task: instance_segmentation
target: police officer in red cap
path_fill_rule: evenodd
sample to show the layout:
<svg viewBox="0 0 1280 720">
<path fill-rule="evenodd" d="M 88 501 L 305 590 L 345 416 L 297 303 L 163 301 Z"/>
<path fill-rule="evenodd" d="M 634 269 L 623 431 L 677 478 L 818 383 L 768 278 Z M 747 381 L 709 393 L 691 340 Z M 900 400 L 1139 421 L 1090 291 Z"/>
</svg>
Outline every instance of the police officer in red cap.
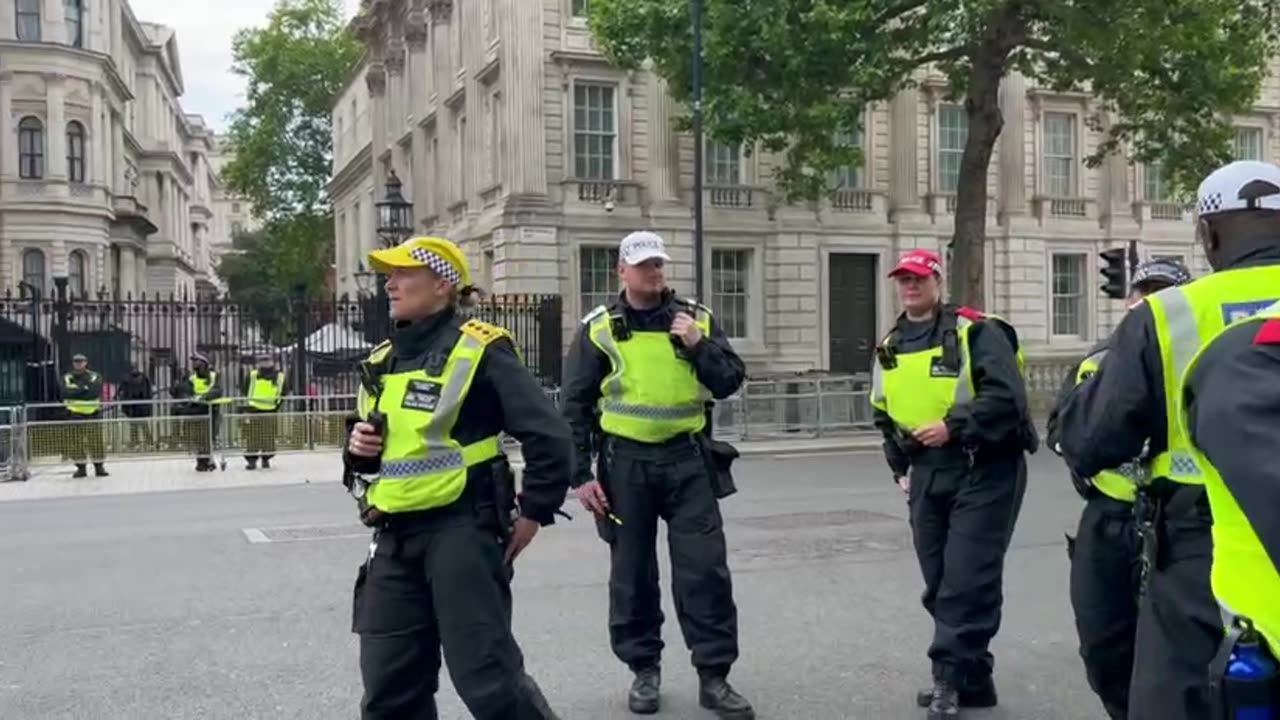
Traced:
<svg viewBox="0 0 1280 720">
<path fill-rule="evenodd" d="M 956 717 L 959 707 L 991 707 L 997 703 L 989 643 L 1000 627 L 1003 563 L 1026 486 L 1025 452 L 1034 452 L 1039 443 L 1029 417 L 1016 331 L 1005 321 L 977 310 L 943 303 L 942 265 L 936 253 L 919 249 L 905 254 L 890 275 L 895 281 L 904 311 L 875 350 L 872 397 L 876 426 L 884 433 L 884 451 L 895 481 L 908 496 L 914 543 L 925 583 L 922 601 L 936 625 L 929 651 L 934 684 L 916 698 L 931 720 Z"/>
</svg>

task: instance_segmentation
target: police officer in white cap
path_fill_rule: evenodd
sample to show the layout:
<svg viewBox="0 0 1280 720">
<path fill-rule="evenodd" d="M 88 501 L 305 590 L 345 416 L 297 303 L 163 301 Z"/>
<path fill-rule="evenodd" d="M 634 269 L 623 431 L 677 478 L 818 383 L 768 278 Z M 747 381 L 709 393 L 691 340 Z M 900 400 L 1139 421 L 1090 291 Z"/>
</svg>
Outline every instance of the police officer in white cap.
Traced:
<svg viewBox="0 0 1280 720">
<path fill-rule="evenodd" d="M 1198 189 L 1196 233 L 1214 273 L 1186 285 L 1168 288 L 1143 300 L 1124 317 L 1111 338 L 1110 349 L 1095 375 L 1076 387 L 1059 407 L 1060 449 L 1073 473 L 1086 478 L 1119 466 L 1146 451 L 1151 460 L 1150 511 L 1140 513 L 1138 525 L 1143 534 L 1143 566 L 1148 577 L 1140 609 L 1128 717 L 1132 720 L 1201 720 L 1210 717 L 1207 669 L 1223 639 L 1223 623 L 1209 584 L 1212 549 L 1210 512 L 1203 485 L 1206 473 L 1175 414 L 1183 374 L 1201 346 L 1232 321 L 1259 312 L 1280 299 L 1280 167 L 1265 162 L 1237 161 L 1213 172 Z"/>
<path fill-rule="evenodd" d="M 655 547 L 659 518 L 665 519 L 671 554 L 673 590 L 679 623 L 700 679 L 700 703 L 723 718 L 747 720 L 755 716 L 751 705 L 725 681 L 738 655 L 737 615 L 718 500 L 732 491 L 717 468 L 718 446 L 708 438 L 708 400 L 729 397 L 745 380 L 745 367 L 705 305 L 676 297 L 666 284 L 664 270 L 669 259 L 663 239 L 650 231 L 625 236 L 620 245 L 618 272 L 624 289 L 612 304 L 595 308 L 586 315 L 570 350 L 563 389 L 563 411 L 573 431 L 577 451 L 573 483 L 580 502 L 596 516 L 598 532 L 611 548 L 609 630 L 613 653 L 636 674 L 627 700 L 633 713 L 648 714 L 658 712 L 663 617 Z M 595 436 L 600 438 L 598 472 L 592 477 L 591 460 Z"/>
</svg>

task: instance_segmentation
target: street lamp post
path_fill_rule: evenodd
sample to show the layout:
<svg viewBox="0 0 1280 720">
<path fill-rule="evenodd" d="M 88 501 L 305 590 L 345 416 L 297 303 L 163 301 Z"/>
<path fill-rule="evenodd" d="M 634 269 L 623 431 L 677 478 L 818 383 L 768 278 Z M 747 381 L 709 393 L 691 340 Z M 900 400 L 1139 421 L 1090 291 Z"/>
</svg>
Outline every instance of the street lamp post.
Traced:
<svg viewBox="0 0 1280 720">
<path fill-rule="evenodd" d="M 691 11 L 693 28 L 692 90 L 693 100 L 692 127 L 695 147 L 693 208 L 694 224 L 695 296 L 699 302 L 707 302 L 704 290 L 703 198 L 704 194 L 704 171 L 703 106 L 703 63 L 702 10 L 703 0 L 691 0 Z"/>
<path fill-rule="evenodd" d="M 378 224 L 376 230 L 383 248 L 393 247 L 409 237 L 413 230 L 412 204 L 405 200 L 401 192 L 402 185 L 394 171 L 390 171 L 386 180 L 384 200 L 375 204 L 378 218 Z M 377 323 L 367 322 L 366 337 L 373 341 L 384 339 L 390 334 L 389 305 L 384 282 L 375 281 L 376 296 L 374 313 L 379 319 Z M 368 338 L 371 332 L 381 336 L 374 338 Z M 362 284 L 358 276 L 357 283 Z"/>
</svg>

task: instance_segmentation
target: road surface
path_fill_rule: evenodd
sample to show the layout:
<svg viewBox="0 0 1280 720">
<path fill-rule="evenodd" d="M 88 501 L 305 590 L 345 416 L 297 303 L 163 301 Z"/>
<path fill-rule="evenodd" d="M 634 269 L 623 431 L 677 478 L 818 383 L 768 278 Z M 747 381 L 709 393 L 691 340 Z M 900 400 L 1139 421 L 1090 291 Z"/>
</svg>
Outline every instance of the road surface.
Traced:
<svg viewBox="0 0 1280 720">
<path fill-rule="evenodd" d="M 135 720 L 146 718 L 221 720 L 348 720 L 358 715 L 357 639 L 349 632 L 352 581 L 367 549 L 367 533 L 352 521 L 354 509 L 337 484 L 314 484 L 0 502 L 0 718 L 20 720 Z M 923 715 L 914 705 L 915 690 L 927 681 L 930 623 L 919 602 L 921 583 L 905 520 L 905 501 L 874 452 L 743 460 L 737 470 L 740 493 L 724 503 L 742 635 L 742 656 L 730 679 L 755 703 L 761 720 L 909 720 Z M 1094 720 L 1103 714 L 1084 682 L 1070 615 L 1063 530 L 1072 529 L 1080 506 L 1058 460 L 1044 451 L 1033 459 L 1027 498 L 1007 566 L 1004 625 L 994 647 L 1001 708 L 966 713 L 967 719 Z M 629 718 L 624 697 L 631 676 L 609 651 L 606 628 L 607 550 L 571 500 L 575 521 L 545 529 L 516 567 L 516 631 L 531 670 L 564 720 Z M 695 720 L 713 717 L 696 705 L 696 683 L 670 604 L 664 558 L 666 607 L 663 717 Z M 467 718 L 446 677 L 442 679 L 442 718 Z"/>
</svg>

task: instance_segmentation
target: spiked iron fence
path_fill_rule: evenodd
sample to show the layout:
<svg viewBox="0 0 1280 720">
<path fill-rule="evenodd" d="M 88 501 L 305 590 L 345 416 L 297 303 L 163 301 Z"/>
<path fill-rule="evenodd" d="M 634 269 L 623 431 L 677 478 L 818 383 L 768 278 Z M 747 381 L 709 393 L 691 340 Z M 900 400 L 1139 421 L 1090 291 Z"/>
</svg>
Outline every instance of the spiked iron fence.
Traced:
<svg viewBox="0 0 1280 720">
<path fill-rule="evenodd" d="M 186 298 L 174 296 L 72 298 L 63 282 L 57 284 L 53 298 L 43 298 L 26 287 L 20 297 L 9 294 L 0 299 L 0 405 L 58 402 L 59 380 L 76 353 L 88 356 L 90 367 L 105 377 L 107 401 L 135 369 L 151 381 L 159 398 L 188 371 L 192 353 L 204 354 L 223 379 L 226 394 L 238 395 L 258 354 L 272 354 L 288 376 L 287 392 L 299 396 L 354 394 L 358 384 L 354 366 L 373 345 L 387 338 L 391 325 L 374 298 L 308 300 L 300 295 L 278 308 L 262 310 L 217 297 Z M 469 314 L 511 330 L 526 363 L 545 385 L 557 385 L 561 370 L 561 297 L 519 294 L 493 296 Z"/>
</svg>

